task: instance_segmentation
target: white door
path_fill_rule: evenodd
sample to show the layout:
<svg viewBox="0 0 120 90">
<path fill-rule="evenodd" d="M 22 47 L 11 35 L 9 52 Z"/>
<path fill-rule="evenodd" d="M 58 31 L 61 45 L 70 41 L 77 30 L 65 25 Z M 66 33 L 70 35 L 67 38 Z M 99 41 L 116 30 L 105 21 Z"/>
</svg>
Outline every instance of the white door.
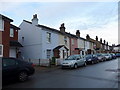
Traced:
<svg viewBox="0 0 120 90">
<path fill-rule="evenodd" d="M 16 49 L 14 48 L 10 48 L 9 55 L 9 57 L 13 57 L 16 58 Z"/>
</svg>

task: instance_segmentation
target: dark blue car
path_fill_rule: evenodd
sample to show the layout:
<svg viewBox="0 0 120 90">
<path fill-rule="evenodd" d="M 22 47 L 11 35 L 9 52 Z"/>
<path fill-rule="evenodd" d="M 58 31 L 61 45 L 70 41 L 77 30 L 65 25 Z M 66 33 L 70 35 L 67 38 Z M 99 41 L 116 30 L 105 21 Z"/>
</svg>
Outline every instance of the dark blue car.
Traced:
<svg viewBox="0 0 120 90">
<path fill-rule="evenodd" d="M 32 66 L 35 66 L 31 63 L 27 62 L 26 61 L 14 58 L 2 58 L 2 81 L 5 82 L 9 80 L 17 79 L 18 80 L 22 82 L 26 80 L 27 80 L 28 76 L 33 75 L 35 71 L 34 67 Z"/>
<path fill-rule="evenodd" d="M 116 53 L 116 57 L 120 57 L 120 53 Z"/>
<path fill-rule="evenodd" d="M 116 59 L 116 55 L 113 53 L 111 53 L 112 59 Z"/>
<path fill-rule="evenodd" d="M 89 63 L 93 64 L 98 62 L 98 59 L 96 55 L 93 54 L 89 54 L 85 56 L 87 64 L 88 63 Z"/>
</svg>

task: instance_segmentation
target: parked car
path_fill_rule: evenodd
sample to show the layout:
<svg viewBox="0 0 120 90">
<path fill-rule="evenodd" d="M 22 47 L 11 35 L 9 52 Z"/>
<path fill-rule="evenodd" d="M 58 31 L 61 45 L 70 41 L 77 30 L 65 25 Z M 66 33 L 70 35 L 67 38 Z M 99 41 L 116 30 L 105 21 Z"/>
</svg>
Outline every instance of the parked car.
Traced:
<svg viewBox="0 0 120 90">
<path fill-rule="evenodd" d="M 110 60 L 111 58 L 112 57 L 108 54 L 107 53 L 103 54 L 106 59 L 106 60 Z"/>
<path fill-rule="evenodd" d="M 85 56 L 87 64 L 88 63 L 89 63 L 93 64 L 99 62 L 97 56 L 93 54 L 89 54 Z"/>
<path fill-rule="evenodd" d="M 112 56 L 109 52 L 108 54 L 110 58 L 109 60 L 112 60 Z"/>
<path fill-rule="evenodd" d="M 110 53 L 112 57 L 112 59 L 116 59 L 116 55 L 114 53 Z"/>
<path fill-rule="evenodd" d="M 116 53 L 116 57 L 120 57 L 120 53 Z"/>
<path fill-rule="evenodd" d="M 86 66 L 86 62 L 84 57 L 80 55 L 72 55 L 70 56 L 64 60 L 63 61 L 61 66 L 63 67 L 61 68 L 77 68 L 79 66 L 84 66 L 82 65 Z"/>
<path fill-rule="evenodd" d="M 33 63 L 26 62 L 26 61 L 14 58 L 2 58 L 2 77 L 3 81 L 2 79 L 3 82 L 16 79 L 17 80 L 21 81 L 22 82 L 27 80 L 28 76 L 33 75 L 35 71 Z"/>
<path fill-rule="evenodd" d="M 99 61 L 104 61 L 105 59 L 105 57 L 100 53 L 95 54 L 97 57 Z"/>
</svg>

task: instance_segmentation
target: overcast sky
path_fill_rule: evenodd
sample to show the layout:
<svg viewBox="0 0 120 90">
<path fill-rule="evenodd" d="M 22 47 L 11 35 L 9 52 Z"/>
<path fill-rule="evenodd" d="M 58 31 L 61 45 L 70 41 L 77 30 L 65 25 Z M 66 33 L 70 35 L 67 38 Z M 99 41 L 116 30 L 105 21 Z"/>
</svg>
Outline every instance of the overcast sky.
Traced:
<svg viewBox="0 0 120 90">
<path fill-rule="evenodd" d="M 45 25 L 50 27 L 52 28 L 59 29 L 60 25 L 60 24 L 65 23 L 66 31 L 71 33 L 74 34 L 76 33 L 76 30 L 80 30 L 81 36 L 81 37 L 85 38 L 87 33 L 88 34 L 89 34 L 91 38 L 95 39 L 96 36 L 98 36 L 98 39 L 102 38 L 104 40 L 108 41 L 109 44 L 118 44 L 118 2 L 58 2 L 33 2 L 0 2 L 0 13 L 4 15 L 9 17 L 15 21 L 13 22 L 11 22 L 17 26 L 18 26 L 23 22 L 21 21 L 26 20 L 31 21 L 33 14 L 37 14 L 39 19 L 39 24 Z"/>
</svg>

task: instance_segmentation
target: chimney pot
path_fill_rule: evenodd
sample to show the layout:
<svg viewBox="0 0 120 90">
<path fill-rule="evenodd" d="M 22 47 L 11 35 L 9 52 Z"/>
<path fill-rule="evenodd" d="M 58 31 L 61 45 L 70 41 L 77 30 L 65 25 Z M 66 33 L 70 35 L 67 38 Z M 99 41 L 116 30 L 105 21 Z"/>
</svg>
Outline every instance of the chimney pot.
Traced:
<svg viewBox="0 0 120 90">
<path fill-rule="evenodd" d="M 98 36 L 96 36 L 96 41 L 98 41 Z"/>
<path fill-rule="evenodd" d="M 64 25 L 64 23 L 62 23 L 60 27 L 60 31 L 64 33 L 65 33 L 65 29 L 66 29 Z"/>
<path fill-rule="evenodd" d="M 102 38 L 100 38 L 100 43 L 102 43 Z"/>
<path fill-rule="evenodd" d="M 34 25 L 38 25 L 38 21 L 37 14 L 35 14 L 34 16 L 33 14 L 32 24 Z"/>
<path fill-rule="evenodd" d="M 78 29 L 76 32 L 76 36 L 80 37 L 80 31 Z"/>
<path fill-rule="evenodd" d="M 90 37 L 88 33 L 86 36 L 86 39 L 90 39 Z"/>
</svg>

